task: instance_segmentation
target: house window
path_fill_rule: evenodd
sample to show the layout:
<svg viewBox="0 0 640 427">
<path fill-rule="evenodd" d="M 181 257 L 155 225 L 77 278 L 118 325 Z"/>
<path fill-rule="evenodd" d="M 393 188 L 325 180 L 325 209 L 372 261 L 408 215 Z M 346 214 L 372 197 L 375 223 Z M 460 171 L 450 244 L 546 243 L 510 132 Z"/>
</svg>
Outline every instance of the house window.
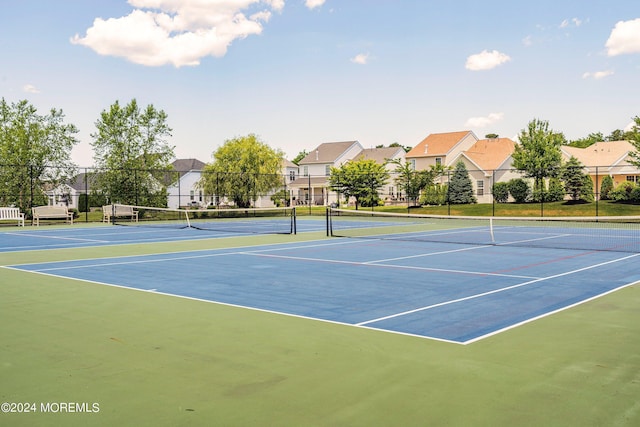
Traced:
<svg viewBox="0 0 640 427">
<path fill-rule="evenodd" d="M 476 195 L 479 196 L 483 196 L 484 194 L 484 182 L 483 180 L 479 180 L 476 182 L 477 186 Z"/>
<path fill-rule="evenodd" d="M 414 159 L 410 159 L 410 164 L 411 170 L 416 170 L 416 160 Z"/>
<path fill-rule="evenodd" d="M 326 176 L 330 176 L 331 170 L 331 165 L 327 164 L 325 167 L 325 174 Z"/>
<path fill-rule="evenodd" d="M 303 174 L 304 176 L 308 176 L 309 174 L 308 170 L 308 166 L 304 166 L 303 169 Z"/>
<path fill-rule="evenodd" d="M 194 190 L 190 190 L 190 200 L 193 201 L 195 200 L 195 192 Z"/>
<path fill-rule="evenodd" d="M 202 190 L 199 190 L 199 201 L 202 202 L 203 200 L 203 195 Z"/>
<path fill-rule="evenodd" d="M 627 176 L 626 179 L 626 181 L 637 183 L 639 180 L 638 181 L 638 176 Z"/>
<path fill-rule="evenodd" d="M 436 157 L 435 159 L 435 163 L 438 167 L 439 166 L 442 164 L 442 158 L 440 157 Z"/>
<path fill-rule="evenodd" d="M 290 181 L 294 181 L 295 179 L 295 171 L 291 170 L 293 171 L 289 171 L 289 179 Z"/>
</svg>

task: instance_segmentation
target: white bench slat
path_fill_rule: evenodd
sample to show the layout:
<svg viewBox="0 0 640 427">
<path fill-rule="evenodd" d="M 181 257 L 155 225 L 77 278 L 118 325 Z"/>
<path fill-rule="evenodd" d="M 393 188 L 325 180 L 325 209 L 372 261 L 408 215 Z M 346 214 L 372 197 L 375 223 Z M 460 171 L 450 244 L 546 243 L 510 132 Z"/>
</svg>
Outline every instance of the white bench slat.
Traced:
<svg viewBox="0 0 640 427">
<path fill-rule="evenodd" d="M 0 220 L 17 220 L 19 226 L 24 226 L 25 215 L 21 212 L 19 208 L 11 207 L 0 207 Z"/>
</svg>

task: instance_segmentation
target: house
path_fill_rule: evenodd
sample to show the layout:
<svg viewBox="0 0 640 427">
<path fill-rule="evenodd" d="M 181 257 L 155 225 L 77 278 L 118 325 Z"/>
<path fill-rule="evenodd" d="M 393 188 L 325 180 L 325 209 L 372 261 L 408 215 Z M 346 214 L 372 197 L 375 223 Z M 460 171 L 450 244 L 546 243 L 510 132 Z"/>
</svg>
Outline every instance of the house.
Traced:
<svg viewBox="0 0 640 427">
<path fill-rule="evenodd" d="M 345 141 L 343 142 L 336 142 L 322 143 L 301 160 L 299 163 L 300 172 L 297 179 L 290 183 L 289 187 L 293 192 L 293 200 L 295 204 L 302 204 L 325 205 L 333 202 L 337 202 L 337 194 L 329 192 L 329 179 L 331 167 L 337 167 L 354 158 L 363 151 L 362 145 L 357 141 Z"/>
<path fill-rule="evenodd" d="M 173 171 L 167 173 L 167 206 L 170 208 L 177 208 L 187 206 L 194 206 L 203 207 L 214 201 L 211 196 L 205 197 L 202 189 L 198 188 L 198 183 L 201 177 L 205 163 L 195 158 L 178 159 L 171 163 Z"/>
<path fill-rule="evenodd" d="M 382 200 L 384 200 L 385 204 L 399 202 L 403 202 L 404 198 L 402 192 L 398 189 L 393 176 L 397 165 L 391 162 L 396 160 L 404 163 L 405 159 L 405 150 L 401 147 L 383 147 L 379 148 L 363 149 L 354 159 L 355 161 L 364 159 L 373 160 L 379 164 L 384 164 L 387 170 L 390 174 L 391 178 L 384 188 L 380 190 L 379 195 Z"/>
<path fill-rule="evenodd" d="M 89 194 L 91 191 L 96 179 L 96 173 L 82 172 L 84 173 L 79 173 L 62 183 L 54 186 L 47 185 L 45 188 L 45 193 L 48 198 L 48 205 L 53 206 L 65 206 L 69 209 L 79 209 L 80 194 Z"/>
<path fill-rule="evenodd" d="M 561 149 L 565 161 L 569 160 L 571 156 L 575 157 L 585 166 L 585 170 L 591 177 L 594 182 L 594 189 L 599 193 L 599 186 L 604 176 L 607 175 L 612 176 L 615 186 L 625 181 L 640 183 L 640 169 L 629 162 L 631 159 L 630 153 L 636 151 L 635 147 L 628 141 L 608 141 L 604 142 L 598 142 L 587 147 L 583 148 L 564 146 Z"/>
<path fill-rule="evenodd" d="M 414 170 L 425 170 L 432 166 L 440 165 L 447 166 L 452 166 L 459 155 L 473 146 L 479 140 L 472 131 L 458 131 L 460 132 L 438 133 L 431 134 L 410 150 L 405 156 L 406 161 L 409 162 Z"/>
<path fill-rule="evenodd" d="M 515 149 L 515 142 L 508 138 L 489 138 L 479 140 L 468 149 L 462 152 L 452 160 L 452 164 L 462 161 L 469 172 L 475 195 L 479 203 L 491 203 L 493 199 L 491 188 L 495 182 L 506 182 L 513 178 L 522 177 L 519 173 L 511 169 L 512 159 L 512 155 Z"/>
</svg>

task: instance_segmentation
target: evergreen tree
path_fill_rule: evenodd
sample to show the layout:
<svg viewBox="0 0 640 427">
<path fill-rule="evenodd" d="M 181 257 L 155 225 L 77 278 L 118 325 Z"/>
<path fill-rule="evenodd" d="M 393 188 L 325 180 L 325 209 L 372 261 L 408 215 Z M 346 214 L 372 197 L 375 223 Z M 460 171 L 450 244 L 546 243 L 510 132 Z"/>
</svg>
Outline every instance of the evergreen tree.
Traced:
<svg viewBox="0 0 640 427">
<path fill-rule="evenodd" d="M 601 186 L 600 189 L 600 199 L 603 200 L 609 200 L 610 198 L 610 193 L 613 189 L 614 187 L 614 183 L 612 178 L 610 175 L 606 175 L 602 180 Z"/>
<path fill-rule="evenodd" d="M 474 195 L 472 183 L 465 165 L 461 160 L 456 164 L 449 186 L 449 203 L 454 204 L 465 204 L 476 203 L 477 201 Z"/>
</svg>

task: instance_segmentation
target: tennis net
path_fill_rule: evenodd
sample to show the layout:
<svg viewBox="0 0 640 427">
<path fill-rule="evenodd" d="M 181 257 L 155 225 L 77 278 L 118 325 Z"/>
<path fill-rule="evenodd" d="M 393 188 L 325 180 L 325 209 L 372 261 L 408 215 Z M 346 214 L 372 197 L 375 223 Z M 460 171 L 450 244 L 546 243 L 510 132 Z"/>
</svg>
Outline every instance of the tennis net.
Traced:
<svg viewBox="0 0 640 427">
<path fill-rule="evenodd" d="M 179 209 L 124 205 L 112 205 L 108 208 L 114 209 L 110 217 L 110 222 L 115 225 L 157 227 L 162 228 L 186 228 L 234 233 L 257 234 L 296 234 L 296 215 L 295 208 L 243 208 L 221 209 Z"/>
<path fill-rule="evenodd" d="M 600 217 L 497 217 L 445 216 L 414 214 L 403 214 L 367 211 L 359 211 L 329 208 L 327 212 L 327 234 L 336 237 L 370 238 L 375 239 L 436 242 L 481 245 L 497 245 L 597 251 L 640 252 L 640 216 Z"/>
</svg>

